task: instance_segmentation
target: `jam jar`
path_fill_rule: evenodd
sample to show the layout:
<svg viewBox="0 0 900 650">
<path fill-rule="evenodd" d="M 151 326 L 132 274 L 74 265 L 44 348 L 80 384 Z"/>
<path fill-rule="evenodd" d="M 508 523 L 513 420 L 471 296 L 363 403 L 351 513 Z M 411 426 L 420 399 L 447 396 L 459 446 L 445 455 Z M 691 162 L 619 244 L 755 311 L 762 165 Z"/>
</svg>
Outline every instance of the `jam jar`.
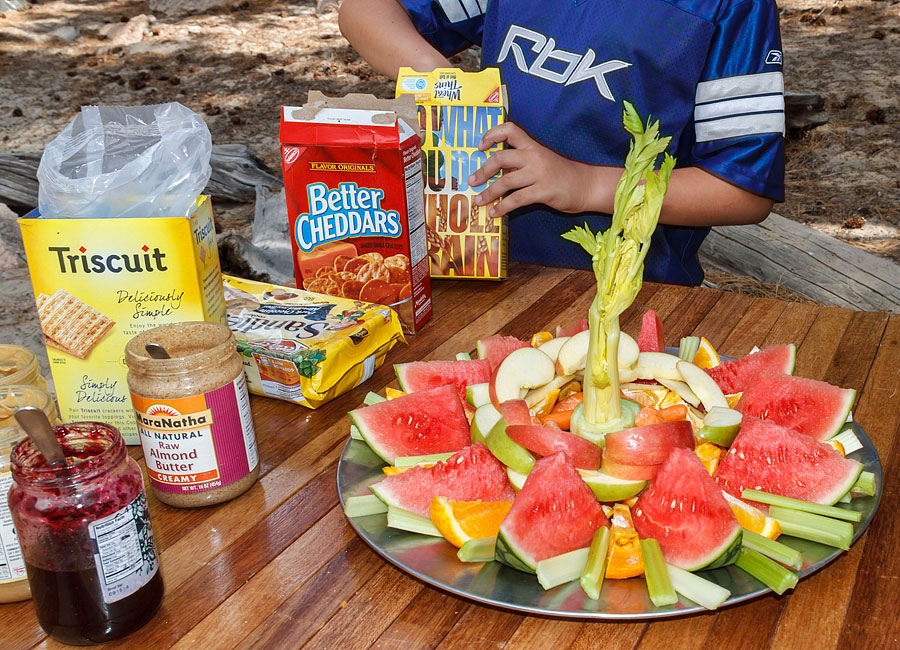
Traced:
<svg viewBox="0 0 900 650">
<path fill-rule="evenodd" d="M 24 562 L 9 509 L 6 496 L 12 483 L 9 461 L 11 449 L 27 436 L 13 417 L 17 407 L 34 406 L 44 411 L 51 423 L 55 424 L 57 420 L 55 403 L 47 391 L 32 385 L 0 385 L 0 603 L 16 602 L 30 598 L 30 592 Z"/>
<path fill-rule="evenodd" d="M 9 494 L 9 505 L 19 538 L 39 624 L 50 637 L 67 644 L 84 645 L 118 639 L 141 627 L 155 615 L 163 597 L 163 587 L 140 468 L 128 454 L 118 429 L 95 421 L 59 425 L 53 428 L 66 456 L 66 465 L 51 467 L 29 438 L 15 446 L 11 456 L 13 484 Z"/>
</svg>

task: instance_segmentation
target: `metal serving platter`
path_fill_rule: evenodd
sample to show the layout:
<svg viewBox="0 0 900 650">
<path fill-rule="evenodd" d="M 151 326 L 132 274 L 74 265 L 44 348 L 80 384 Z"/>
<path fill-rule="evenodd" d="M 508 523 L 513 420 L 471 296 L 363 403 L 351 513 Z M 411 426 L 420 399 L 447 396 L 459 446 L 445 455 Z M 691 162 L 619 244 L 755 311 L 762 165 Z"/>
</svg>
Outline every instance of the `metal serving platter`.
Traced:
<svg viewBox="0 0 900 650">
<path fill-rule="evenodd" d="M 545 591 L 534 576 L 509 568 L 497 562 L 463 563 L 456 557 L 457 549 L 443 539 L 388 528 L 385 513 L 348 519 L 353 529 L 376 553 L 401 570 L 434 587 L 472 601 L 521 613 L 569 618 L 601 620 L 633 620 L 675 617 L 707 611 L 691 601 L 682 598 L 673 606 L 655 607 L 649 599 L 644 579 L 605 580 L 598 600 L 587 599 L 577 580 Z M 343 449 L 337 469 L 337 486 L 341 505 L 345 504 L 347 497 L 369 494 L 368 486 L 383 479 L 384 461 L 375 455 L 363 441 L 350 439 Z M 880 502 L 883 478 L 881 462 L 872 442 L 855 422 L 853 428 L 864 447 L 847 456 L 860 461 L 876 476 L 876 494 L 872 497 L 855 498 L 843 507 L 864 512 L 862 521 L 855 525 L 854 544 L 867 528 Z M 766 594 L 772 591 L 734 565 L 698 574 L 728 589 L 732 595 L 723 606 L 735 605 Z M 780 541 L 800 551 L 804 557 L 801 579 L 821 569 L 839 557 L 843 551 L 813 542 L 782 536 Z"/>
</svg>

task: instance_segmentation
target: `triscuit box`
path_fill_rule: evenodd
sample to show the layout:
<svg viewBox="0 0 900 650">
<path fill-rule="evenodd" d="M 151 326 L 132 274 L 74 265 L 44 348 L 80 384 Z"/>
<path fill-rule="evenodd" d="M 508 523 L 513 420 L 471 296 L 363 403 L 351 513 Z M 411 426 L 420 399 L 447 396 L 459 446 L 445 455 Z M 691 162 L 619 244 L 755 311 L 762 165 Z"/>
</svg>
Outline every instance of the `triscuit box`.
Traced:
<svg viewBox="0 0 900 650">
<path fill-rule="evenodd" d="M 414 96 L 418 107 L 419 128 L 426 133 L 422 146 L 425 169 L 425 199 L 426 231 L 431 277 L 496 280 L 507 278 L 508 242 L 508 224 L 506 216 L 494 218 L 489 215 L 490 206 L 475 206 L 473 197 L 484 190 L 494 179 L 481 186 L 469 187 L 467 178 L 484 164 L 490 154 L 502 147 L 497 144 L 485 153 L 478 148 L 484 133 L 504 121 L 505 115 L 502 87 L 498 68 L 489 68 L 477 73 L 465 72 L 452 68 L 438 68 L 429 73 L 420 73 L 408 68 L 400 68 L 395 94 Z"/>
<path fill-rule="evenodd" d="M 396 343 L 404 341 L 401 325 L 395 312 L 386 306 L 314 293 L 297 289 L 226 276 L 224 282 L 228 325 L 235 336 L 251 393 L 268 396 L 314 408 L 366 381 L 384 361 L 386 354 Z"/>
<path fill-rule="evenodd" d="M 140 444 L 126 377 L 124 350 L 126 342 L 143 330 L 167 323 L 202 320 L 224 324 L 225 312 L 221 275 L 211 205 L 208 197 L 201 197 L 193 216 L 164 218 L 43 219 L 34 212 L 19 220 L 31 278 L 60 409 L 63 421 L 101 421 L 119 428 L 127 444 Z"/>
</svg>

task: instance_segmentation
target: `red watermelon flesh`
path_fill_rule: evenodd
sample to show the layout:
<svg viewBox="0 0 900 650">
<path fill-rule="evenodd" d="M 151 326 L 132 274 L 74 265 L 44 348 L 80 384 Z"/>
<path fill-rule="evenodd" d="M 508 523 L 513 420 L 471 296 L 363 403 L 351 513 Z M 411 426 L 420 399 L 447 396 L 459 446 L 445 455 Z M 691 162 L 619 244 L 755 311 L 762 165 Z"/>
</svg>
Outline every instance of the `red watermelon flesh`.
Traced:
<svg viewBox="0 0 900 650">
<path fill-rule="evenodd" d="M 658 541 L 666 562 L 690 571 L 706 568 L 714 568 L 734 561 L 740 548 L 741 528 L 720 489 L 692 450 L 677 448 L 672 450 L 648 489 L 643 492 L 632 510 L 635 528 L 640 538 L 652 538 Z"/>
<path fill-rule="evenodd" d="M 506 428 L 506 433 L 511 439 L 530 451 L 541 456 L 548 456 L 560 451 L 564 452 L 572 461 L 575 467 L 581 469 L 595 470 L 600 466 L 601 448 L 589 441 L 564 431 L 556 430 L 537 425 L 525 424 L 523 425 L 511 425 Z"/>
<path fill-rule="evenodd" d="M 858 478 L 863 466 L 858 461 L 845 458 L 832 447 L 772 422 L 745 415 L 738 434 L 716 470 L 715 479 L 720 488 L 740 499 L 744 489 L 753 489 L 832 506 L 849 490 Z M 767 505 L 753 504 L 767 512 Z"/>
<path fill-rule="evenodd" d="M 479 360 L 487 360 L 489 367 L 489 373 L 494 371 L 506 357 L 514 350 L 525 347 L 529 347 L 529 343 L 510 336 L 504 336 L 497 334 L 477 341 L 476 347 Z M 488 381 L 489 377 L 482 381 Z"/>
<path fill-rule="evenodd" d="M 643 314 L 640 333 L 637 341 L 640 352 L 665 352 L 665 347 L 662 324 L 654 310 L 650 309 Z"/>
<path fill-rule="evenodd" d="M 589 324 L 588 319 L 582 319 L 581 321 L 567 327 L 557 326 L 556 331 L 556 338 L 569 337 L 574 335 L 582 331 L 589 329 Z"/>
<path fill-rule="evenodd" d="M 728 395 L 742 392 L 754 384 L 759 373 L 766 370 L 789 375 L 793 373 L 796 356 L 796 348 L 793 344 L 772 346 L 737 359 L 724 362 L 717 366 L 705 371 L 715 380 L 724 394 Z"/>
<path fill-rule="evenodd" d="M 589 547 L 597 528 L 610 525 L 597 499 L 581 478 L 570 459 L 562 452 L 557 452 L 536 462 L 500 528 L 495 555 L 496 559 L 519 570 L 534 572 L 538 561 L 577 549 Z"/>
<path fill-rule="evenodd" d="M 744 414 L 768 420 L 812 437 L 819 441 L 824 441 L 836 434 L 843 426 L 855 400 L 856 391 L 833 386 L 825 382 L 773 372 L 763 371 L 758 373 L 753 384 L 745 388 L 736 408 Z"/>
<path fill-rule="evenodd" d="M 466 447 L 446 460 L 431 467 L 415 466 L 399 474 L 393 475 L 369 487 L 385 503 L 423 516 L 428 517 L 430 504 L 436 495 L 459 501 L 513 501 L 515 493 L 509 482 L 505 467 L 480 442 Z"/>
<path fill-rule="evenodd" d="M 396 457 L 424 455 L 459 451 L 470 444 L 470 427 L 455 386 L 449 385 L 407 395 L 350 411 L 348 415 L 372 450 L 385 461 L 393 465 Z"/>
<path fill-rule="evenodd" d="M 484 383 L 490 380 L 491 374 L 491 369 L 488 361 L 481 359 L 474 360 L 460 360 L 448 361 L 442 360 L 415 362 L 394 365 L 394 369 L 401 387 L 406 393 L 412 393 L 450 384 L 456 387 L 460 399 L 465 406 L 466 386 L 473 384 Z"/>
</svg>

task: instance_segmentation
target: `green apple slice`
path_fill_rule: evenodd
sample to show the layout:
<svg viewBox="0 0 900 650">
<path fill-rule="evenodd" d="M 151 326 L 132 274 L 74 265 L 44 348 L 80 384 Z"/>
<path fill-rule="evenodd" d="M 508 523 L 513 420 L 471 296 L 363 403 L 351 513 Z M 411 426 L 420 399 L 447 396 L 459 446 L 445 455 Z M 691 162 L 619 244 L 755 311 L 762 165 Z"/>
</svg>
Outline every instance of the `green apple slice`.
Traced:
<svg viewBox="0 0 900 650">
<path fill-rule="evenodd" d="M 556 362 L 560 351 L 564 344 L 568 341 L 570 337 L 556 337 L 544 343 L 536 348 L 548 355 L 555 364 Z"/>
<path fill-rule="evenodd" d="M 534 465 L 535 459 L 526 449 L 511 439 L 506 432 L 507 422 L 501 417 L 491 429 L 484 442 L 487 447 L 500 462 L 518 472 L 525 474 L 529 473 Z"/>
<path fill-rule="evenodd" d="M 709 411 L 703 420 L 703 426 L 696 435 L 719 446 L 729 447 L 739 431 L 743 414 L 731 408 L 714 406 Z"/>
<path fill-rule="evenodd" d="M 681 376 L 700 400 L 707 413 L 715 406 L 728 408 L 728 404 L 723 393 L 712 377 L 699 367 L 689 362 L 678 360 L 677 369 Z"/>
<path fill-rule="evenodd" d="M 628 480 L 615 478 L 600 471 L 579 469 L 578 472 L 600 502 L 616 502 L 630 498 L 640 493 L 647 485 L 647 480 Z"/>
<path fill-rule="evenodd" d="M 470 428 L 470 437 L 472 442 L 484 442 L 488 434 L 494 426 L 502 417 L 500 413 L 489 400 L 488 403 L 484 404 L 476 409 Z"/>
<path fill-rule="evenodd" d="M 511 485 L 514 489 L 517 492 L 521 490 L 529 474 L 520 473 L 508 467 L 507 468 L 507 474 Z"/>
<path fill-rule="evenodd" d="M 490 403 L 490 399 L 489 382 L 484 382 L 482 383 L 466 385 L 466 402 L 476 409 L 485 404 Z"/>
<path fill-rule="evenodd" d="M 515 350 L 504 359 L 496 370 L 490 383 L 491 399 L 495 406 L 505 401 L 522 398 L 520 391 L 524 389 L 536 388 L 548 383 L 554 378 L 555 374 L 553 361 L 546 354 L 535 348 L 526 347 Z"/>
</svg>

